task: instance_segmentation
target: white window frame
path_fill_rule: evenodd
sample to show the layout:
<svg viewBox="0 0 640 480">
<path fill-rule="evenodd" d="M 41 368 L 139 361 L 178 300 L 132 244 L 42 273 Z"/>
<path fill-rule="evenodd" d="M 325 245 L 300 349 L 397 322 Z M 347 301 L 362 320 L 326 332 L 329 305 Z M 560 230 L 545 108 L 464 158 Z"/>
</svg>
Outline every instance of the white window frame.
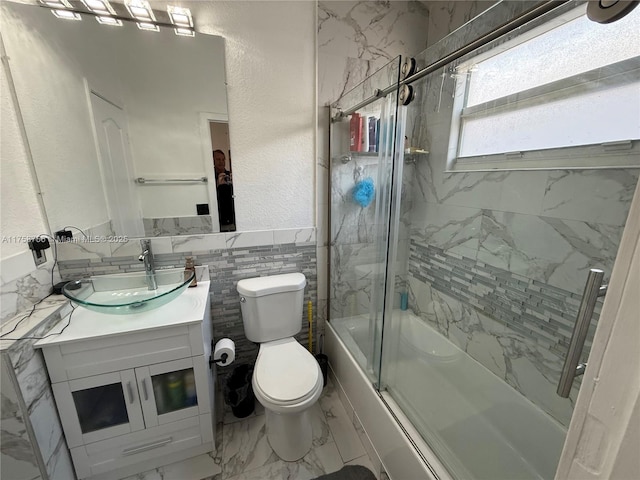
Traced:
<svg viewBox="0 0 640 480">
<path fill-rule="evenodd" d="M 531 30 L 490 50 L 465 61 L 456 67 L 453 108 L 449 139 L 447 163 L 447 172 L 524 170 L 575 169 L 640 168 L 640 139 L 636 139 L 577 146 L 510 152 L 464 157 L 459 156 L 464 119 L 474 116 L 487 116 L 502 111 L 512 111 L 523 106 L 542 104 L 572 94 L 594 90 L 610 85 L 622 85 L 637 80 L 640 69 L 640 58 L 634 58 L 518 92 L 466 108 L 468 88 L 471 76 L 466 74 L 474 65 L 556 27 L 559 21 L 564 23 L 584 15 L 584 8 L 577 8 L 537 28 Z"/>
</svg>

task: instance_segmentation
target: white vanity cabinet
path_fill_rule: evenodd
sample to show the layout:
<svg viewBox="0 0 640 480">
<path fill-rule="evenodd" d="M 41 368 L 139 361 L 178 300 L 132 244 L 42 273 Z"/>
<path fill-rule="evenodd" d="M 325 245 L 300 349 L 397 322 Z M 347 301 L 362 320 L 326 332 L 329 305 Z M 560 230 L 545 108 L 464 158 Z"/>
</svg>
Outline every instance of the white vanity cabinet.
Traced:
<svg viewBox="0 0 640 480">
<path fill-rule="evenodd" d="M 214 450 L 213 377 L 209 364 L 212 340 L 208 298 L 209 282 L 200 282 L 197 288 L 190 289 L 166 306 L 145 313 L 119 316 L 96 313 L 77 307 L 68 326 L 61 335 L 48 337 L 37 344 L 43 351 L 52 384 L 55 399 L 78 478 L 119 478 Z"/>
</svg>

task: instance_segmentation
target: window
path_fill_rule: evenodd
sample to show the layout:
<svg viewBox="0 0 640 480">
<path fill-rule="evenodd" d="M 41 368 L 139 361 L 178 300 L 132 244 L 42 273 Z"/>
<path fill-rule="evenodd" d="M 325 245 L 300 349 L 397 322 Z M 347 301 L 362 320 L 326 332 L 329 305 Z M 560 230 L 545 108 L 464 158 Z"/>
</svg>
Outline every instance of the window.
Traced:
<svg viewBox="0 0 640 480">
<path fill-rule="evenodd" d="M 613 24 L 603 25 L 587 20 L 585 5 L 459 65 L 452 72 L 455 79 L 454 106 L 449 151 L 449 169 L 456 170 L 640 166 L 640 8 Z"/>
</svg>

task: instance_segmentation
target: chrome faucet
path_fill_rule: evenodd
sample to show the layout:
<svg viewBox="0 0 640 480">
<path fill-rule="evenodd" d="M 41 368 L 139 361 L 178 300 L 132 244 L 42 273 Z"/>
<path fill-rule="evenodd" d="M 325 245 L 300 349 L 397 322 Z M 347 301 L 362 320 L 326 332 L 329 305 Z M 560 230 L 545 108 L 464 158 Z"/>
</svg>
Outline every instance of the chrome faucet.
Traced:
<svg viewBox="0 0 640 480">
<path fill-rule="evenodd" d="M 155 270 L 154 259 L 150 239 L 142 239 L 140 241 L 142 252 L 139 256 L 139 261 L 144 262 L 145 271 L 146 275 L 146 280 L 149 290 L 157 290 L 157 283 L 155 274 Z"/>
</svg>

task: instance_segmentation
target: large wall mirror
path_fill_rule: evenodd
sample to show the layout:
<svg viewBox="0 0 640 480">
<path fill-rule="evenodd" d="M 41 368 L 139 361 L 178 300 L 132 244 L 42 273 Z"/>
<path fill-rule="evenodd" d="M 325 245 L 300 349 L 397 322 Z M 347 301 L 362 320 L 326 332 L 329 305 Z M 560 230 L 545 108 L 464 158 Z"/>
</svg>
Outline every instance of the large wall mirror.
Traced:
<svg viewBox="0 0 640 480">
<path fill-rule="evenodd" d="M 59 20 L 47 9 L 34 5 L 2 2 L 2 36 L 16 93 L 48 220 L 53 232 L 71 226 L 100 235 L 152 236 L 209 233 L 236 230 L 233 198 L 233 160 L 229 142 L 229 122 L 225 81 L 224 38 L 196 33 L 194 37 L 177 36 L 173 29 L 161 27 L 158 32 L 142 31 L 133 22 L 123 22 L 122 26 L 101 25 L 89 14 L 79 21 Z"/>
</svg>

